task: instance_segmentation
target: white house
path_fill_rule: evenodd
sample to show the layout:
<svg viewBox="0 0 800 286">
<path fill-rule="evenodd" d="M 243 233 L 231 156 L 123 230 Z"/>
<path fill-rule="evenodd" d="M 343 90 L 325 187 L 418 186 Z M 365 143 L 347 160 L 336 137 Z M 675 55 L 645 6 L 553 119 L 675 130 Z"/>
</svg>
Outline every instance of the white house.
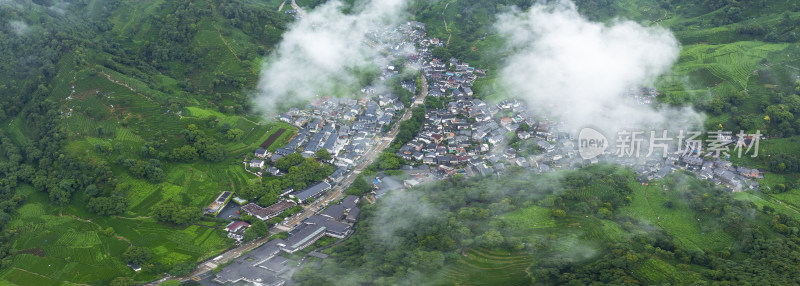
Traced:
<svg viewBox="0 0 800 286">
<path fill-rule="evenodd" d="M 254 159 L 249 162 L 249 167 L 252 168 L 262 168 L 266 165 L 265 164 L 263 160 L 255 159 Z"/>
</svg>

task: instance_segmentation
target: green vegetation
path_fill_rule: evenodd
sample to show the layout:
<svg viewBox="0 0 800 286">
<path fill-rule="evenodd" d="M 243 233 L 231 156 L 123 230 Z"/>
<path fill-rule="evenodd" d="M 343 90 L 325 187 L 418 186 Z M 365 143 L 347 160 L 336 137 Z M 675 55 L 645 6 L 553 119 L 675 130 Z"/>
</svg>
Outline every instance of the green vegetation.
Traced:
<svg viewBox="0 0 800 286">
<path fill-rule="evenodd" d="M 4 204 L 0 216 L 0 259 L 0 281 L 23 285 L 82 284 L 129 285 L 153 280 L 164 272 L 183 273 L 198 261 L 228 248 L 234 242 L 226 237 L 219 222 L 202 220 L 199 213 L 222 191 L 239 191 L 258 178 L 244 171 L 239 158 L 261 145 L 272 130 L 286 130 L 269 148 L 274 150 L 288 141 L 297 129 L 278 123 L 264 124 L 259 117 L 246 113 L 250 108 L 248 93 L 255 85 L 261 57 L 277 43 L 292 18 L 275 10 L 280 3 L 213 1 L 195 2 L 136 1 L 69 1 L 56 3 L 36 1 L 23 5 L 0 5 L 0 18 L 17 24 L 0 26 L 0 44 L 6 52 L 0 58 L 0 145 L 0 195 Z M 140 261 L 143 271 L 133 273 L 122 253 L 141 248 L 151 255 Z"/>
<path fill-rule="evenodd" d="M 436 284 L 512 285 L 577 283 L 582 285 L 597 282 L 615 284 L 687 284 L 720 281 L 739 283 L 747 281 L 794 281 L 792 251 L 797 251 L 800 221 L 785 211 L 795 211 L 772 201 L 753 202 L 752 194 L 742 193 L 746 197 L 734 196 L 712 184 L 682 173 L 676 173 L 654 184 L 643 186 L 635 180 L 632 171 L 617 167 L 593 165 L 580 170 L 551 175 L 536 175 L 514 167 L 498 181 L 491 178 L 445 181 L 402 192 L 395 192 L 364 208 L 359 226 L 352 238 L 330 250 L 331 257 L 303 270 L 294 277 L 304 284 L 315 285 L 337 284 L 343 274 L 353 281 L 373 281 L 377 284 L 415 283 Z M 402 215 L 404 224 L 396 224 Z"/>
<path fill-rule="evenodd" d="M 245 171 L 241 161 L 259 146 L 275 152 L 295 135 L 298 129 L 281 122 L 266 123 L 251 112 L 250 94 L 257 82 L 262 56 L 269 53 L 293 18 L 275 10 L 282 1 L 218 0 L 184 1 L 86 1 L 36 1 L 0 6 L 0 100 L 0 284 L 33 285 L 95 284 L 128 285 L 151 281 L 166 272 L 178 275 L 234 244 L 222 233 L 223 224 L 199 215 L 222 191 L 230 191 L 263 205 L 273 204 L 284 188 L 302 188 L 329 175 L 333 167 L 293 154 L 277 164 L 288 175 L 261 179 Z M 761 142 L 760 157 L 735 159 L 736 163 L 770 170 L 761 182 L 763 192 L 729 194 L 680 174 L 645 187 L 634 182 L 628 170 L 596 166 L 559 178 L 535 176 L 512 170 L 500 185 L 488 180 L 451 180 L 408 192 L 440 212 L 422 216 L 413 229 L 394 232 L 396 244 L 366 230 L 389 225 L 378 208 L 391 207 L 390 202 L 364 208 L 365 219 L 352 239 L 331 248 L 332 258 L 297 275 L 302 282 L 324 285 L 327 271 L 345 267 L 361 269 L 356 280 L 392 285 L 407 280 L 446 284 L 588 284 L 589 280 L 611 283 L 686 284 L 701 280 L 743 283 L 756 280 L 792 284 L 800 208 L 800 143 L 800 87 L 796 75 L 800 62 L 800 8 L 796 1 L 642 0 L 604 1 L 578 0 L 581 13 L 601 22 L 621 17 L 672 29 L 684 47 L 672 73 L 658 80 L 659 99 L 666 105 L 694 105 L 709 114 L 707 129 L 761 131 L 770 138 Z M 493 72 L 502 61 L 501 42 L 491 25 L 497 15 L 513 5 L 526 10 L 532 2 L 514 0 L 470 1 L 411 1 L 412 17 L 427 24 L 427 33 L 446 43 L 432 52 L 440 58 L 456 57 L 491 72 L 473 87 L 482 98 L 504 96 Z M 369 192 L 376 171 L 397 169 L 403 162 L 392 153 L 418 133 L 426 110 L 419 106 L 400 127 L 400 134 L 383 155 L 357 178 L 347 194 Z M 397 85 L 411 76 L 394 78 L 390 88 L 408 106 L 414 95 Z M 249 230 L 248 238 L 262 236 L 270 221 Z M 424 107 L 441 109 L 447 102 L 430 99 Z M 539 152 L 535 146 L 512 142 L 529 154 Z M 136 273 L 124 264 L 134 259 L 144 268 Z M 300 5 L 313 8 L 325 1 L 301 0 Z M 324 162 L 331 156 L 320 151 L 315 157 Z M 301 210 L 297 207 L 283 214 L 280 219 Z"/>
</svg>

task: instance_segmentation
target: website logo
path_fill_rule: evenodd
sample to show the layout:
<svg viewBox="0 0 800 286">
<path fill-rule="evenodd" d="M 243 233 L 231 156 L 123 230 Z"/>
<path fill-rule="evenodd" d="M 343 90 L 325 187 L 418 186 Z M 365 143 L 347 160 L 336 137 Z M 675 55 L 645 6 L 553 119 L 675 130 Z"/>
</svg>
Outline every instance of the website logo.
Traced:
<svg viewBox="0 0 800 286">
<path fill-rule="evenodd" d="M 586 160 L 594 158 L 598 156 L 604 152 L 610 145 L 609 141 L 605 135 L 593 128 L 586 127 L 580 130 L 578 138 L 579 142 L 579 146 L 578 150 L 581 157 Z"/>
</svg>

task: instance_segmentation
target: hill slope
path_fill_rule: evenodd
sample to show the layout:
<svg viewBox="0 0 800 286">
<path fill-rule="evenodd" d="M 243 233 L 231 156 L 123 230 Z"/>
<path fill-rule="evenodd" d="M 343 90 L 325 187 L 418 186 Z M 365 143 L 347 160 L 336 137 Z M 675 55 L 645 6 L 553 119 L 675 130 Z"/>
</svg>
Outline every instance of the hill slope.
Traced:
<svg viewBox="0 0 800 286">
<path fill-rule="evenodd" d="M 16 1 L 0 3 L 0 18 L 9 21 L 0 25 L 0 44 L 7 53 L 0 55 L 0 123 L 2 194 L 4 199 L 1 279 L 21 285 L 38 285 L 68 283 L 107 284 L 116 277 L 129 276 L 138 281 L 150 281 L 177 265 L 205 259 L 232 245 L 221 229 L 225 222 L 193 216 L 179 223 L 164 223 L 153 213 L 165 206 L 178 205 L 189 213 L 203 209 L 224 190 L 239 191 L 257 178 L 244 170 L 238 157 L 262 144 L 272 129 L 286 128 L 286 137 L 292 136 L 292 127 L 262 123 L 259 117 L 245 113 L 249 108 L 248 90 L 256 84 L 261 57 L 270 51 L 293 18 L 277 11 L 279 1 L 152 1 Z M 131 249 L 144 249 L 149 258 L 139 273 L 124 265 L 131 259 Z M 186 145 L 196 154 L 183 157 L 174 151 Z"/>
</svg>

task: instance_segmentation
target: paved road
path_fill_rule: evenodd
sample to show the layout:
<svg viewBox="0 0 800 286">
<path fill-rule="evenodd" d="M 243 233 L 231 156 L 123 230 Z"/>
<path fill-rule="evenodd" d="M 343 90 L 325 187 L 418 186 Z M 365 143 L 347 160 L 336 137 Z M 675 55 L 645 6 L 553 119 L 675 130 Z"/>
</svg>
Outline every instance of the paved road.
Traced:
<svg viewBox="0 0 800 286">
<path fill-rule="evenodd" d="M 191 279 L 197 281 L 203 279 L 209 275 L 211 271 L 219 265 L 229 262 L 254 249 L 268 242 L 268 237 L 282 231 L 287 231 L 293 229 L 306 218 L 310 217 L 325 207 L 329 203 L 338 199 L 342 196 L 344 190 L 352 184 L 359 174 L 375 160 L 383 150 L 389 146 L 399 131 L 400 122 L 410 119 L 412 115 L 412 109 L 417 106 L 423 103 L 428 93 L 428 87 L 426 79 L 422 76 L 422 89 L 419 95 L 415 99 L 411 106 L 407 108 L 400 121 L 395 123 L 392 129 L 384 136 L 379 136 L 374 139 L 378 142 L 362 157 L 362 159 L 355 169 L 340 183 L 325 196 L 307 206 L 305 206 L 303 212 L 291 217 L 283 223 L 272 228 L 267 236 L 241 245 L 229 250 L 202 264 L 190 275 L 181 280 L 186 280 Z M 295 5 L 294 0 L 291 3 Z"/>
<path fill-rule="evenodd" d="M 305 16 L 305 12 L 298 4 L 297 6 L 296 0 L 292 0 L 291 3 L 292 8 L 297 11 L 297 13 L 298 17 L 302 17 Z"/>
<path fill-rule="evenodd" d="M 326 206 L 331 202 L 339 199 L 346 188 L 350 186 L 360 173 L 370 165 L 378 157 L 381 152 L 389 146 L 399 132 L 400 122 L 410 119 L 412 115 L 412 109 L 420 104 L 424 103 L 424 99 L 428 94 L 427 82 L 424 76 L 422 76 L 422 89 L 420 93 L 406 110 L 399 122 L 396 122 L 391 130 L 384 136 L 379 136 L 375 138 L 376 143 L 362 158 L 361 163 L 357 165 L 355 169 L 339 184 L 335 187 L 324 197 L 305 207 L 304 211 L 300 214 L 284 222 L 283 225 L 289 228 L 293 228 L 303 220 L 313 215 Z"/>
</svg>

